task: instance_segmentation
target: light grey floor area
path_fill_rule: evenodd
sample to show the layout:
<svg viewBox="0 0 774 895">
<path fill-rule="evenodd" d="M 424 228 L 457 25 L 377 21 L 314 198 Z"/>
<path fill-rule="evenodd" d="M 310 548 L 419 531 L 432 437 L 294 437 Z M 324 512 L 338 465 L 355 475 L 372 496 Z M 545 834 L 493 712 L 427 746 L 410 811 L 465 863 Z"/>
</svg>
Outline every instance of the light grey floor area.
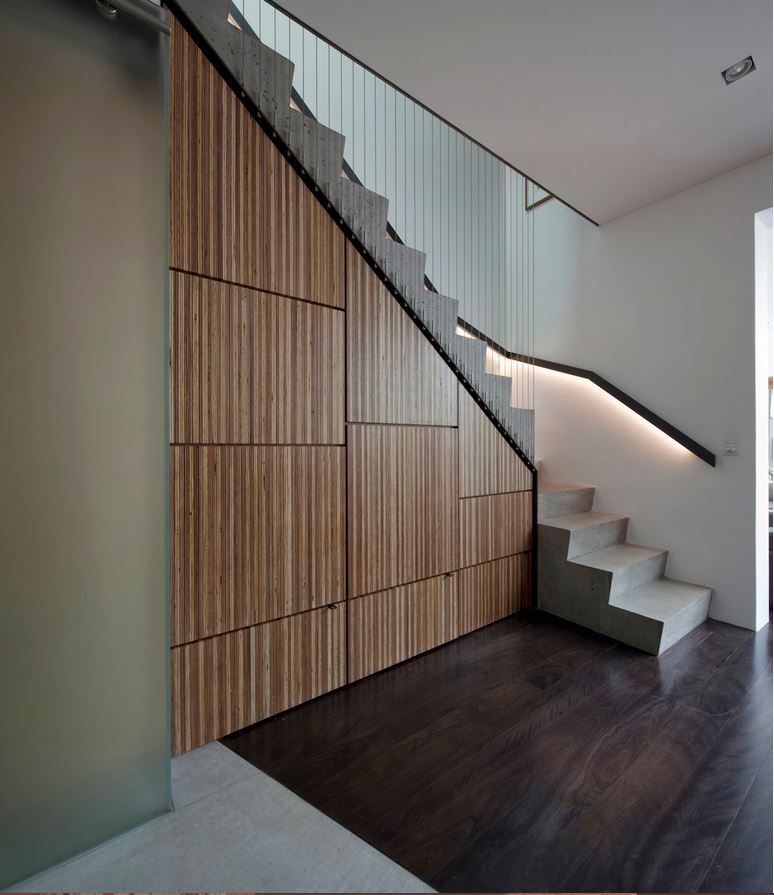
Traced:
<svg viewBox="0 0 774 895">
<path fill-rule="evenodd" d="M 171 763 L 175 810 L 83 855 L 21 883 L 8 891 L 41 892 L 285 892 L 430 892 L 434 891 L 395 863 L 219 743 L 213 743 L 177 758 Z"/>
</svg>

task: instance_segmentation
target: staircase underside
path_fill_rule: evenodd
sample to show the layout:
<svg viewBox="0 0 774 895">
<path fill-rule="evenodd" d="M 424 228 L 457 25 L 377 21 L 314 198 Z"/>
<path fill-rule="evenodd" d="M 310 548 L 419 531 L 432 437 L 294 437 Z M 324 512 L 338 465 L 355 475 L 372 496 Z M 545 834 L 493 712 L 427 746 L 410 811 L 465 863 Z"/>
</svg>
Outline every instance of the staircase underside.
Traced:
<svg viewBox="0 0 774 895">
<path fill-rule="evenodd" d="M 629 518 L 625 515 L 593 512 L 594 487 L 540 481 L 538 497 L 539 518 L 538 605 L 544 610 L 657 656 L 670 647 L 707 618 L 712 591 L 707 587 L 674 580 L 664 576 L 669 551 L 630 543 L 626 539 Z"/>
</svg>

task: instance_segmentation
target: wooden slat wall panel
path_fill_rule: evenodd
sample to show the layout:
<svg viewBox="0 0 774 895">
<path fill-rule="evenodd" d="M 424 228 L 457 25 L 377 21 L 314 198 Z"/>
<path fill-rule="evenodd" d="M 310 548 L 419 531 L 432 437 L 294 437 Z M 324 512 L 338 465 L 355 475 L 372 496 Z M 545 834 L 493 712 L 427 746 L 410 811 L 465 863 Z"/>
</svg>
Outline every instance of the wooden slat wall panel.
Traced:
<svg viewBox="0 0 774 895">
<path fill-rule="evenodd" d="M 172 438 L 174 443 L 344 444 L 344 314 L 340 311 L 187 274 L 171 274 L 171 378 Z"/>
<path fill-rule="evenodd" d="M 459 635 L 464 634 L 505 617 L 531 605 L 532 600 L 531 583 L 531 552 L 503 558 L 461 570 L 458 575 Z"/>
<path fill-rule="evenodd" d="M 351 682 L 408 659 L 407 644 L 406 587 L 399 587 L 347 601 L 348 621 L 348 654 L 349 658 L 348 679 Z"/>
<path fill-rule="evenodd" d="M 532 491 L 521 492 L 460 499 L 460 567 L 466 567 L 530 549 L 532 537 Z"/>
<path fill-rule="evenodd" d="M 457 583 L 456 575 L 445 575 L 414 584 L 406 588 L 406 608 L 408 628 L 407 635 L 407 653 L 409 657 L 424 652 L 458 637 L 458 616 Z"/>
<path fill-rule="evenodd" d="M 336 307 L 344 307 L 344 237 L 330 216 L 287 163 L 206 58 L 174 19 L 170 39 L 170 267 Z"/>
<path fill-rule="evenodd" d="M 172 501 L 173 550 L 171 577 L 173 644 L 178 644 L 343 600 L 345 596 L 345 550 L 344 447 L 203 447 L 173 446 L 170 466 Z"/>
<path fill-rule="evenodd" d="M 532 488 L 532 477 L 530 472 L 465 390 L 459 389 L 459 485 L 461 497 L 468 497 L 526 490 Z"/>
<path fill-rule="evenodd" d="M 431 648 L 530 604 L 530 554 L 509 555 L 530 548 L 531 475 L 467 394 L 459 389 L 455 378 L 179 24 L 173 20 L 170 44 L 170 201 L 172 449 L 170 457 L 173 735 L 174 753 L 183 752 Z"/>
<path fill-rule="evenodd" d="M 456 578 L 453 574 L 440 576 L 349 600 L 347 604 L 349 614 L 348 633 L 349 681 L 354 681 L 438 646 L 458 636 L 458 612 Z"/>
<path fill-rule="evenodd" d="M 346 681 L 345 662 L 346 611 L 342 608 L 334 610 L 325 608 L 180 646 L 172 650 L 172 712 L 173 754 L 184 752 L 343 685 Z"/>
<path fill-rule="evenodd" d="M 457 426 L 457 380 L 452 371 L 350 243 L 347 248 L 347 419 L 354 422 L 415 424 Z"/>
<path fill-rule="evenodd" d="M 348 431 L 347 466 L 348 483 L 349 597 L 355 597 L 457 569 L 459 544 L 457 478 L 457 430 L 448 428 L 403 426 L 349 425 Z"/>
</svg>

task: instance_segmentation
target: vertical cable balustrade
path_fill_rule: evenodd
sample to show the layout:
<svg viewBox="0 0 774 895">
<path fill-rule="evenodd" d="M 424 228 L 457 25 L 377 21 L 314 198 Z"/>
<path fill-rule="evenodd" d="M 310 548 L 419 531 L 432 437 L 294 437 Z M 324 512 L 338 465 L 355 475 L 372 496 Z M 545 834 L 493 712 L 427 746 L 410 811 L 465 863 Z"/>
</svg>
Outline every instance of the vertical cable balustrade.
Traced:
<svg viewBox="0 0 774 895">
<path fill-rule="evenodd" d="M 265 0 L 235 0 L 229 7 L 229 21 L 243 32 L 243 78 L 272 81 L 259 95 L 277 97 L 273 124 L 306 172 L 381 269 L 390 274 L 393 283 L 429 333 L 481 398 L 531 465 L 534 455 L 534 366 L 494 354 L 481 340 L 457 334 L 457 317 L 498 344 L 513 346 L 516 356 L 528 360 L 533 350 L 534 303 L 534 221 L 526 209 L 533 199 L 526 178 L 446 122 Z M 289 108 L 280 108 L 284 77 L 288 75 L 286 59 L 293 63 Z M 257 36 L 261 43 L 257 56 L 247 35 Z M 211 7 L 220 7 L 225 0 L 212 0 Z M 309 126 L 312 118 L 325 128 Z"/>
</svg>

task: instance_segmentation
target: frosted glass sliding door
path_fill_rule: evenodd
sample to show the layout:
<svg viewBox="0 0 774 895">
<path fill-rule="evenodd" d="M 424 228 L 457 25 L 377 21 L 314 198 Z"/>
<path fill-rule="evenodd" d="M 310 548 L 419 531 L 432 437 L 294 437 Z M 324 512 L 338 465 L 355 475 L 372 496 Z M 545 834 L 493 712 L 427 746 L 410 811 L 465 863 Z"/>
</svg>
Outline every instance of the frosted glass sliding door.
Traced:
<svg viewBox="0 0 774 895">
<path fill-rule="evenodd" d="M 0 420 L 0 886 L 10 884 L 169 809 L 166 403 L 166 36 L 119 13 L 112 21 L 99 13 L 93 0 L 2 0 L 0 16 Z"/>
</svg>

